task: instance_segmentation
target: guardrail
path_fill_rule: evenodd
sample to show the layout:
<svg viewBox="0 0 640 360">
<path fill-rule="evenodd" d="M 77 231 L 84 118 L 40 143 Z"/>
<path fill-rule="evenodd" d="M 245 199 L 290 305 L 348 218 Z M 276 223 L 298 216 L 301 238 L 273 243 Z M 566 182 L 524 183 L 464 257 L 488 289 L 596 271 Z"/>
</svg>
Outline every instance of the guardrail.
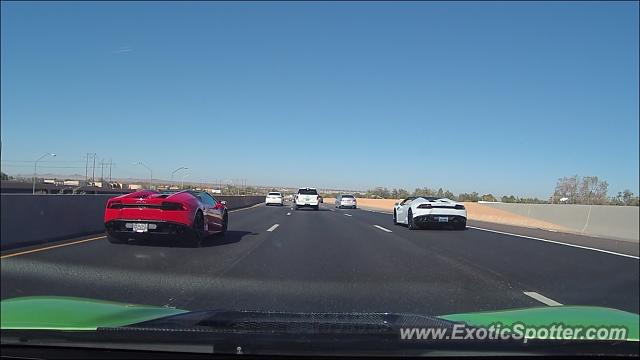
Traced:
<svg viewBox="0 0 640 360">
<path fill-rule="evenodd" d="M 50 242 L 102 232 L 104 228 L 103 218 L 107 200 L 117 195 L 43 195 L 21 194 L 0 194 L 1 200 L 1 217 L 0 248 L 4 250 Z M 216 199 L 227 201 L 227 208 L 231 210 L 255 205 L 265 200 L 263 196 L 220 196 Z"/>
</svg>

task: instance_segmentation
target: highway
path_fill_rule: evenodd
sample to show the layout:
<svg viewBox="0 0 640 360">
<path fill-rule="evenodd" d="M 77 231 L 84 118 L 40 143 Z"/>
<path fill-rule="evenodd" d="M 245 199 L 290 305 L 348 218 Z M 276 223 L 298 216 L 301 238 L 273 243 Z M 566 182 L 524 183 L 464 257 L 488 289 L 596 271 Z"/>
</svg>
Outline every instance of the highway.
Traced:
<svg viewBox="0 0 640 360">
<path fill-rule="evenodd" d="M 190 310 L 207 309 L 244 309 L 315 312 L 405 312 L 438 315 L 452 313 L 564 304 L 604 306 L 639 313 L 639 261 L 636 255 L 627 256 L 477 229 L 471 221 L 467 230 L 429 230 L 411 231 L 402 226 L 394 226 L 390 215 L 361 209 L 349 210 L 324 206 L 319 210 L 292 210 L 291 206 L 267 207 L 262 205 L 235 211 L 230 214 L 229 232 L 224 238 L 212 237 L 200 249 L 162 243 L 114 245 L 99 235 L 83 241 L 4 254 L 1 263 L 1 299 L 32 295 L 74 296 L 134 303 L 177 307 Z M 564 236 L 546 232 L 546 240 Z"/>
</svg>

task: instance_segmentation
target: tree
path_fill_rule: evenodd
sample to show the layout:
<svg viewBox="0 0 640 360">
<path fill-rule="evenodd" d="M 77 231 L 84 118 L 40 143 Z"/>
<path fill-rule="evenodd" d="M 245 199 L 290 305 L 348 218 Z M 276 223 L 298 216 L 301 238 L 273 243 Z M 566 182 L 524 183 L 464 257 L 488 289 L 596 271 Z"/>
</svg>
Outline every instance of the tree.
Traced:
<svg viewBox="0 0 640 360">
<path fill-rule="evenodd" d="M 571 177 L 565 177 L 558 179 L 554 192 L 550 199 L 551 203 L 560 203 L 562 198 L 567 198 L 566 203 L 575 204 L 607 204 L 611 200 L 607 198 L 608 182 L 601 180 L 596 176 L 590 176 L 580 177 L 577 175 Z"/>
<path fill-rule="evenodd" d="M 0 172 L 1 176 L 0 174 L 0 180 L 5 181 L 10 179 L 10 177 L 6 174 L 4 172 Z"/>
<path fill-rule="evenodd" d="M 480 200 L 484 201 L 493 202 L 497 201 L 497 200 L 493 194 L 483 194 Z"/>
<path fill-rule="evenodd" d="M 367 191 L 368 192 L 364 195 L 368 198 L 390 198 L 392 192 L 387 189 L 389 188 L 376 187 L 375 189 Z"/>
<path fill-rule="evenodd" d="M 427 187 L 423 188 L 416 188 L 413 194 L 413 196 L 436 196 L 437 192 L 434 190 Z"/>
<path fill-rule="evenodd" d="M 409 192 L 407 190 L 400 188 L 402 189 L 398 189 L 397 196 L 396 198 L 398 199 L 402 199 L 406 198 L 410 196 Z"/>
<path fill-rule="evenodd" d="M 451 191 L 447 190 L 446 190 L 443 197 L 452 200 L 457 200 L 457 197 Z"/>
<path fill-rule="evenodd" d="M 516 203 L 518 199 L 513 195 L 509 195 L 511 196 L 502 196 L 501 201 L 505 203 Z"/>
<path fill-rule="evenodd" d="M 634 193 L 629 190 L 630 189 L 626 189 L 622 192 L 618 192 L 615 197 L 611 197 L 609 203 L 610 205 L 627 206 L 638 206 L 640 201 L 638 196 L 634 196 Z"/>
<path fill-rule="evenodd" d="M 548 203 L 548 201 L 543 200 L 536 198 L 515 198 L 517 199 L 516 202 L 521 203 L 526 203 L 541 204 Z"/>
<path fill-rule="evenodd" d="M 622 203 L 623 201 L 624 205 L 628 206 L 632 205 L 632 203 L 634 199 L 634 194 L 629 189 L 625 189 L 621 195 Z"/>
<path fill-rule="evenodd" d="M 579 184 L 578 191 L 578 200 L 580 204 L 597 205 L 602 205 L 607 203 L 607 199 L 608 183 L 605 181 L 600 181 L 597 176 L 585 176 Z"/>
<path fill-rule="evenodd" d="M 565 203 L 577 203 L 578 184 L 579 180 L 577 175 L 570 177 L 565 177 L 558 179 L 554 192 L 551 199 L 551 203 L 560 203 L 560 199 L 565 198 L 569 199 Z"/>
<path fill-rule="evenodd" d="M 473 202 L 477 202 L 479 199 L 479 194 L 476 192 L 472 192 L 474 193 L 465 193 L 459 194 L 458 199 L 458 201 L 464 201 Z"/>
</svg>

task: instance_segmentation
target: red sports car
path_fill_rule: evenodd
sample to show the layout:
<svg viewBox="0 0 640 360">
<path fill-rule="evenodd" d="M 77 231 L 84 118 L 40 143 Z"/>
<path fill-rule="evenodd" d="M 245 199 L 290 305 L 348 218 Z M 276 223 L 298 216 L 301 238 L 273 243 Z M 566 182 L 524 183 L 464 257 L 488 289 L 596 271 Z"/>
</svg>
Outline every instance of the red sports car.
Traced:
<svg viewBox="0 0 640 360">
<path fill-rule="evenodd" d="M 171 193 L 163 193 L 151 190 L 144 190 L 112 198 L 107 202 L 104 219 L 108 240 L 113 243 L 122 243 L 132 239 L 137 240 L 154 239 L 179 240 L 199 245 L 202 239 L 213 234 L 224 234 L 228 226 L 228 213 L 225 201 L 219 201 L 206 192 L 188 190 Z"/>
</svg>

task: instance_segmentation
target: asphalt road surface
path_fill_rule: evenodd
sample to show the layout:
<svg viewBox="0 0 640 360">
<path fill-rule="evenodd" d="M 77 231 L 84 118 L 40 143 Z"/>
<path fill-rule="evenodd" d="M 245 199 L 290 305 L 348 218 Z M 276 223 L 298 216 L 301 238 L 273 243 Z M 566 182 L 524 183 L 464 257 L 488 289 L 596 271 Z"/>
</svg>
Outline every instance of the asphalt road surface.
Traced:
<svg viewBox="0 0 640 360">
<path fill-rule="evenodd" d="M 290 206 L 266 207 L 262 205 L 232 212 L 227 237 L 212 237 L 200 248 L 161 243 L 115 245 L 100 236 L 55 247 L 44 245 L 32 252 L 21 250 L 1 259 L 1 295 L 3 299 L 20 296 L 43 295 L 74 296 L 143 304 L 173 306 L 187 310 L 210 309 L 244 309 L 317 312 L 407 312 L 433 315 L 561 304 L 603 306 L 639 313 L 639 261 L 636 256 L 627 256 L 472 228 L 463 231 L 447 230 L 429 230 L 411 231 L 402 226 L 393 226 L 390 215 L 362 210 L 339 210 L 324 206 L 319 210 L 293 210 Z"/>
</svg>

